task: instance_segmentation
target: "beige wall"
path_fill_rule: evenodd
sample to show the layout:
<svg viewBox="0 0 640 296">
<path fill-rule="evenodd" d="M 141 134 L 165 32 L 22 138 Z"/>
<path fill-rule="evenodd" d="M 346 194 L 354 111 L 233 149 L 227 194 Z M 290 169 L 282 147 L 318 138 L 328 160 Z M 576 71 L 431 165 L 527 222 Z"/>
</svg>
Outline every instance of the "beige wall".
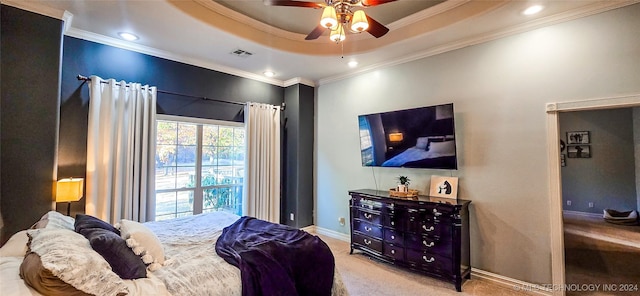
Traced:
<svg viewBox="0 0 640 296">
<path fill-rule="evenodd" d="M 459 177 L 459 197 L 471 200 L 471 223 L 472 267 L 533 283 L 551 283 L 551 261 L 545 102 L 579 100 L 640 92 L 640 6 L 636 5 L 589 17 L 552 26 L 396 66 L 380 69 L 350 78 L 320 86 L 317 92 L 316 127 L 317 131 L 315 176 L 316 226 L 347 234 L 350 227 L 338 225 L 338 217 L 348 217 L 348 189 L 379 187 L 384 190 L 394 186 L 396 177 L 401 174 L 410 176 L 414 188 L 427 192 L 430 175 L 451 175 Z M 459 171 L 361 167 L 357 115 L 438 104 L 454 102 Z"/>
</svg>

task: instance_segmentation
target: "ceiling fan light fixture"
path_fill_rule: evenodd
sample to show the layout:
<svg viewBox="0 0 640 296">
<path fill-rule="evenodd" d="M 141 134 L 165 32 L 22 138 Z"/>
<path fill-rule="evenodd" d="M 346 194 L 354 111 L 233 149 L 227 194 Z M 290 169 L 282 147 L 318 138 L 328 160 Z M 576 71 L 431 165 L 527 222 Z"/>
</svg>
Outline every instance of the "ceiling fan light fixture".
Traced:
<svg viewBox="0 0 640 296">
<path fill-rule="evenodd" d="M 345 32 L 343 26 L 340 24 L 339 23 L 336 29 L 337 30 L 331 30 L 330 36 L 330 40 L 331 40 L 337 43 L 345 40 L 346 36 L 345 37 Z"/>
<path fill-rule="evenodd" d="M 353 17 L 351 23 L 351 30 L 357 32 L 362 32 L 367 30 L 369 26 L 366 16 L 363 10 L 357 10 L 353 15 Z"/>
<path fill-rule="evenodd" d="M 335 29 L 338 24 L 336 12 L 335 8 L 332 6 L 328 6 L 324 8 L 320 23 L 323 27 L 330 29 Z"/>
</svg>

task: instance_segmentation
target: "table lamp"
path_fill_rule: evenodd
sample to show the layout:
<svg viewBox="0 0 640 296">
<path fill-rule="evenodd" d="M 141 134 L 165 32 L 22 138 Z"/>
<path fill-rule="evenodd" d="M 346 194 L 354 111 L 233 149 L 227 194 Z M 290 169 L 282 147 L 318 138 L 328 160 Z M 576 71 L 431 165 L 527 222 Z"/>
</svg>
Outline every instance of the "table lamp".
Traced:
<svg viewBox="0 0 640 296">
<path fill-rule="evenodd" d="M 57 181 L 56 195 L 56 202 L 67 202 L 67 216 L 70 216 L 70 208 L 71 202 L 79 201 L 83 196 L 83 178 L 65 178 Z"/>
</svg>

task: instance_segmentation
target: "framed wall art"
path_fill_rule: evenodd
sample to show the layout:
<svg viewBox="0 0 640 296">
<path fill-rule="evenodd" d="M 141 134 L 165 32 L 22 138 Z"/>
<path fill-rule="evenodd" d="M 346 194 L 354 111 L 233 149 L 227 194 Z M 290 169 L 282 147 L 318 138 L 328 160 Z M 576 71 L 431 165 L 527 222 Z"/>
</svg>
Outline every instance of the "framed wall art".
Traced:
<svg viewBox="0 0 640 296">
<path fill-rule="evenodd" d="M 567 156 L 570 158 L 590 158 L 591 156 L 590 145 L 570 145 L 568 146 L 567 147 Z"/>
<path fill-rule="evenodd" d="M 565 133 L 567 134 L 567 144 L 569 145 L 584 144 L 590 144 L 590 135 L 589 131 L 573 131 Z"/>
</svg>

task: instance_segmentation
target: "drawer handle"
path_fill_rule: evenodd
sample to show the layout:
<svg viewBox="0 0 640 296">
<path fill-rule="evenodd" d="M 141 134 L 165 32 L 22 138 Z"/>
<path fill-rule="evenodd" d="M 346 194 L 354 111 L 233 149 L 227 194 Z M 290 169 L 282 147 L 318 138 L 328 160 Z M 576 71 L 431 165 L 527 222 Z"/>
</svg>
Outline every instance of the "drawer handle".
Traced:
<svg viewBox="0 0 640 296">
<path fill-rule="evenodd" d="M 391 254 L 395 254 L 395 250 L 392 249 L 391 252 Z"/>
<path fill-rule="evenodd" d="M 441 216 L 442 214 L 440 211 L 439 213 L 437 209 L 433 209 L 434 216 L 438 217 L 436 216 Z"/>
<path fill-rule="evenodd" d="M 371 244 L 371 240 L 367 240 L 366 238 L 364 239 L 363 240 L 366 245 L 370 245 Z"/>
<path fill-rule="evenodd" d="M 367 219 L 371 219 L 372 217 L 372 215 L 367 213 L 364 213 L 364 217 Z"/>
<path fill-rule="evenodd" d="M 393 235 L 391 235 L 391 239 L 394 240 L 395 240 L 395 236 Z"/>
<path fill-rule="evenodd" d="M 430 226 L 428 229 L 426 226 L 427 225 L 422 225 L 422 227 L 425 231 L 430 232 L 434 230 L 435 229 L 434 226 Z"/>
<path fill-rule="evenodd" d="M 431 242 L 427 244 L 427 242 L 423 240 L 423 242 L 424 246 L 428 247 L 432 247 L 434 246 L 434 242 Z"/>
<path fill-rule="evenodd" d="M 391 221 L 391 225 L 395 225 L 395 222 L 393 221 Z"/>
<path fill-rule="evenodd" d="M 434 260 L 435 262 L 435 258 L 434 257 L 430 257 L 428 260 L 426 256 L 422 256 L 423 260 L 424 260 L 429 263 L 433 262 Z"/>
<path fill-rule="evenodd" d="M 373 229 L 370 227 L 369 227 L 365 226 L 364 229 L 368 232 L 369 232 Z"/>
</svg>

